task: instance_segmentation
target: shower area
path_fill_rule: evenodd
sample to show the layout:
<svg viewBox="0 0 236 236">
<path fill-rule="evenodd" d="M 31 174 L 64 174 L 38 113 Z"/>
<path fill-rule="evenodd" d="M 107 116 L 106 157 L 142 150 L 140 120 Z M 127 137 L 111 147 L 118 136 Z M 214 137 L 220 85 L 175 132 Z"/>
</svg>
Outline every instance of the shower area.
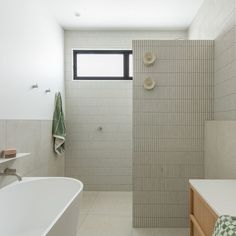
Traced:
<svg viewBox="0 0 236 236">
<path fill-rule="evenodd" d="M 96 42 L 96 49 L 103 49 L 108 47 L 118 50 L 127 46 L 124 33 L 122 41 L 118 31 L 116 41 L 113 45 L 106 44 L 98 37 L 92 39 L 95 33 L 91 34 L 90 40 L 85 40 L 85 33 L 79 33 L 75 31 L 69 31 L 65 33 L 66 109 L 66 118 L 68 139 L 66 154 L 66 176 L 80 179 L 84 184 L 85 191 L 133 191 L 133 209 L 132 216 L 133 226 L 138 228 L 165 227 L 188 227 L 188 179 L 193 178 L 204 178 L 203 155 L 204 121 L 213 119 L 214 45 L 214 41 L 182 40 L 155 40 L 158 35 L 150 34 L 151 40 L 133 40 L 132 44 L 133 58 L 133 80 L 127 81 L 72 81 L 72 48 L 93 48 Z M 149 65 L 145 64 L 144 57 L 148 52 L 157 57 L 155 61 Z M 144 86 L 144 81 L 152 82 L 151 87 Z M 174 39 L 177 35 L 167 36 Z"/>
<path fill-rule="evenodd" d="M 133 91 L 133 207 L 133 227 L 188 227 L 188 179 L 204 178 L 204 121 L 213 119 L 214 50 L 214 41 L 171 40 L 167 41 L 150 40 L 146 41 L 133 41 L 134 70 Z M 143 61 L 146 52 L 151 52 L 158 58 L 152 65 L 146 66 Z M 156 84 L 155 88 L 148 90 L 144 89 L 143 84 L 146 77 L 152 79 Z"/>
</svg>

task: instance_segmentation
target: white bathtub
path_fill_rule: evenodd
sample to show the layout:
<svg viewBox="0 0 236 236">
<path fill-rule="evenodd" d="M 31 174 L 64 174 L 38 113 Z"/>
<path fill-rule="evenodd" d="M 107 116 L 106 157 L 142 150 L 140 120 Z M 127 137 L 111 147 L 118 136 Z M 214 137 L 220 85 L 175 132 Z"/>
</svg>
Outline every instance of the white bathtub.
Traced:
<svg viewBox="0 0 236 236">
<path fill-rule="evenodd" d="M 79 216 L 79 202 L 83 187 L 83 184 L 79 181 L 71 178 L 55 177 L 48 177 L 44 178 L 23 178 L 23 182 L 15 182 L 1 189 L 0 190 L 0 235 L 4 236 L 76 236 Z"/>
</svg>

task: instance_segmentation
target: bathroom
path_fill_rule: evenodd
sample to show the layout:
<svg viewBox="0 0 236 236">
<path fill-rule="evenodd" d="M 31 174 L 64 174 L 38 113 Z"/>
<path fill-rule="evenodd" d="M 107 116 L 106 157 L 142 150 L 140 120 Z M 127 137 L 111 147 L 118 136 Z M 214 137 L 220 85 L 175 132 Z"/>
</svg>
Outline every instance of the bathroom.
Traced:
<svg viewBox="0 0 236 236">
<path fill-rule="evenodd" d="M 173 236 L 187 236 L 233 235 L 231 231 L 224 235 L 221 228 L 222 216 L 226 217 L 229 224 L 236 225 L 233 220 L 236 213 L 234 201 L 236 194 L 233 190 L 236 185 L 236 160 L 235 156 L 236 124 L 236 2 L 232 0 L 154 0 L 143 1 L 123 0 L 118 1 L 44 0 L 0 0 L 0 108 L 0 199 L 1 205 L 0 236 Z M 61 134 L 56 133 L 55 128 L 60 122 Z"/>
</svg>

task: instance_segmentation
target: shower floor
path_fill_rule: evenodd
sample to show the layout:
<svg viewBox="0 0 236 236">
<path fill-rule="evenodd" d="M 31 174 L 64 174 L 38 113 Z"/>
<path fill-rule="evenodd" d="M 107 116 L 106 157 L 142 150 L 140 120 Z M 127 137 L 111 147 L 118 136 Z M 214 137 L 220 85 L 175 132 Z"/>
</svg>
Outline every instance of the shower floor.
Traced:
<svg viewBox="0 0 236 236">
<path fill-rule="evenodd" d="M 78 236 L 188 236 L 188 229 L 175 229 L 171 228 L 152 229 L 132 229 L 132 192 L 109 192 L 105 191 L 103 192 L 85 191 L 83 194 L 83 198 L 81 207 L 80 222 Z"/>
</svg>

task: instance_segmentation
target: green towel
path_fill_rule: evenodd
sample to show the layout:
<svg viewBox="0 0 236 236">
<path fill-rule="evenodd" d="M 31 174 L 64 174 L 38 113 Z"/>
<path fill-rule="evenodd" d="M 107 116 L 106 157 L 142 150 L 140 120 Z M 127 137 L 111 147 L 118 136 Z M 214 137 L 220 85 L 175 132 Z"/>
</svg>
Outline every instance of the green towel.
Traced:
<svg viewBox="0 0 236 236">
<path fill-rule="evenodd" d="M 225 215 L 223 215 L 219 217 L 215 225 L 214 232 L 212 236 L 236 236 L 236 217 Z"/>
<path fill-rule="evenodd" d="M 64 116 L 63 112 L 61 94 L 59 93 L 57 93 L 55 99 L 55 108 L 54 112 L 53 117 L 52 134 L 54 139 L 54 149 L 55 153 L 60 155 L 64 153 L 65 147 L 66 129 L 65 130 Z"/>
</svg>

